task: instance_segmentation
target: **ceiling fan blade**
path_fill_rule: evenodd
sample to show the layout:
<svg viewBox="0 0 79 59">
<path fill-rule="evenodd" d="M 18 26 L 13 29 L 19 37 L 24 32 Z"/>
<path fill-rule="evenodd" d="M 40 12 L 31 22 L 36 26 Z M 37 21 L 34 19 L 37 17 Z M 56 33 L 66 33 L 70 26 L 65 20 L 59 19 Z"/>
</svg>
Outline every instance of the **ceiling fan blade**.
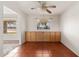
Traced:
<svg viewBox="0 0 79 59">
<path fill-rule="evenodd" d="M 31 8 L 32 10 L 37 8 Z"/>
<path fill-rule="evenodd" d="M 50 10 L 46 9 L 47 12 L 51 14 L 52 12 Z"/>
<path fill-rule="evenodd" d="M 48 8 L 56 8 L 56 6 L 54 5 L 52 6 L 45 6 Z"/>
</svg>

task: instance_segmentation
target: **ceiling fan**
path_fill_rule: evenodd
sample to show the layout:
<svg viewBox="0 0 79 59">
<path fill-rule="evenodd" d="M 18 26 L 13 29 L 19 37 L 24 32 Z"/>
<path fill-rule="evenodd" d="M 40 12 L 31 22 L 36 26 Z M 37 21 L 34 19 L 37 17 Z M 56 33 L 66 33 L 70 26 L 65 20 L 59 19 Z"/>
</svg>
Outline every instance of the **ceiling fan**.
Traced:
<svg viewBox="0 0 79 59">
<path fill-rule="evenodd" d="M 47 7 L 46 1 L 38 1 L 39 5 L 40 3 L 40 7 L 37 8 L 40 8 L 41 8 L 41 9 L 46 11 L 50 14 L 53 12 L 48 9 L 49 8 L 56 8 L 56 5 L 48 6 Z M 33 9 L 31 10 L 38 9 L 36 8 L 30 8 Z"/>
</svg>

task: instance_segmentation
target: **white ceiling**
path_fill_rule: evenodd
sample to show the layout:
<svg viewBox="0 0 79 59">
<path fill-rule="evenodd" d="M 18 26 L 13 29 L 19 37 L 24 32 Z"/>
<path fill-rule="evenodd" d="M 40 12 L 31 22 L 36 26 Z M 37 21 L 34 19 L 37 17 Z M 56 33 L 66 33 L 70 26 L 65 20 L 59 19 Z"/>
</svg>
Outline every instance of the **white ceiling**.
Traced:
<svg viewBox="0 0 79 59">
<path fill-rule="evenodd" d="M 7 6 L 12 6 L 13 7 L 14 6 L 18 9 L 25 13 L 25 14 L 32 15 L 40 15 L 44 14 L 47 15 L 51 15 L 45 11 L 44 11 L 40 8 L 37 7 L 40 7 L 40 3 L 39 5 L 38 1 L 16 1 L 14 2 L 6 2 L 4 3 L 9 5 Z M 49 6 L 56 5 L 56 8 L 51 8 L 48 10 L 52 11 L 52 15 L 58 15 L 64 12 L 65 11 L 76 2 L 72 1 L 46 1 L 47 4 L 45 5 Z M 31 8 L 37 8 L 37 9 L 32 10 Z"/>
<path fill-rule="evenodd" d="M 49 13 L 46 13 L 48 12 L 41 10 L 43 9 L 38 8 L 39 6 L 40 8 L 40 4 L 36 1 L 23 1 L 25 2 L 20 1 L 22 2 L 17 2 L 17 4 L 18 4 L 20 9 L 25 13 L 32 15 L 39 15 L 44 14 L 49 15 Z M 51 9 L 48 9 L 52 11 L 52 15 L 57 15 L 62 13 L 66 10 L 72 5 L 73 5 L 74 2 L 70 1 L 48 1 L 46 2 L 48 6 L 56 5 L 56 8 L 49 8 Z M 31 10 L 32 7 L 38 9 Z"/>
<path fill-rule="evenodd" d="M 16 15 L 16 12 L 15 12 L 11 9 L 5 6 L 3 6 L 3 12 L 4 16 L 6 14 L 12 14 Z"/>
</svg>

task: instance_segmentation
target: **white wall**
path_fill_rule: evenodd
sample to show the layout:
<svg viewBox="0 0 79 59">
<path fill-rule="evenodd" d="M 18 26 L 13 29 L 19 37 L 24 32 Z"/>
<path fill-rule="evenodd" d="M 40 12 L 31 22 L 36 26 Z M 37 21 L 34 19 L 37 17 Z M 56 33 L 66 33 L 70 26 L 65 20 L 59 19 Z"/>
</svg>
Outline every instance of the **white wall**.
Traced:
<svg viewBox="0 0 79 59">
<path fill-rule="evenodd" d="M 1 33 L 2 29 L 1 27 L 2 21 L 1 23 L 3 14 L 3 9 L 2 2 L 0 2 L 0 56 L 3 56 L 3 45 L 2 34 L 1 35 L 2 31 Z"/>
<path fill-rule="evenodd" d="M 28 17 L 22 14 L 18 14 L 18 18 L 17 22 L 18 28 L 17 26 L 18 31 L 17 29 L 19 40 L 20 38 L 20 44 L 24 43 L 25 41 L 25 32 L 27 28 L 26 26 L 27 22 L 26 23 L 27 18 Z"/>
<path fill-rule="evenodd" d="M 35 15 L 30 15 L 32 16 L 28 16 L 27 25 L 26 23 L 27 27 L 26 31 L 60 31 L 60 22 L 59 15 L 53 16 L 47 16 L 49 15 L 44 16 L 46 18 L 49 19 L 51 18 L 50 25 L 50 29 L 46 30 L 37 30 L 37 25 L 38 21 L 37 23 L 38 19 L 41 19 L 43 16 Z"/>
<path fill-rule="evenodd" d="M 5 6 L 3 6 L 3 17 L 2 22 L 6 21 L 4 20 L 9 20 L 7 21 L 12 20 L 16 21 L 16 29 L 17 31 L 17 26 L 18 28 L 17 23 L 17 13 L 15 13 L 17 12 L 13 13 L 14 11 L 9 8 Z M 1 39 L 6 40 L 18 40 L 19 41 L 18 37 L 18 33 L 16 31 L 16 34 L 7 34 L 3 33 L 3 29 L 2 32 L 3 38 Z M 4 27 L 3 22 L 1 27 L 3 28 Z M 17 44 L 19 44 L 18 42 Z M 8 42 L 8 44 L 9 44 L 9 43 Z"/>
<path fill-rule="evenodd" d="M 62 37 L 61 42 L 75 53 L 79 56 L 79 2 L 74 5 L 70 7 L 72 8 L 70 8 L 65 12 L 64 13 L 63 15 L 62 13 L 61 20 L 61 27 Z"/>
<path fill-rule="evenodd" d="M 5 3 L 0 2 L 0 56 L 3 56 L 4 54 L 3 52 L 6 51 L 7 44 L 6 47 L 4 46 L 3 42 L 4 40 L 19 40 L 19 44 L 21 44 L 25 42 L 25 39 L 24 39 L 24 33 L 26 29 L 25 27 L 27 26 L 25 25 L 25 21 L 27 19 L 27 16 L 17 7 L 16 3 L 11 3 L 9 2 L 7 3 L 5 2 Z M 9 18 L 10 21 L 12 19 L 12 20 L 16 20 L 16 31 L 17 31 L 16 35 L 6 34 L 3 33 L 3 21 L 4 21 L 3 17 L 6 18 L 6 19 Z M 3 8 L 3 5 L 14 11 L 16 14 L 11 13 L 11 11 L 10 12 L 8 10 L 5 13 Z M 12 45 L 9 46 L 14 47 Z M 4 48 L 5 47 L 5 49 Z M 3 50 L 5 50 L 3 51 Z M 6 10 L 6 9 L 5 9 Z M 4 12 L 4 13 L 3 12 Z M 16 45 L 16 44 L 15 45 Z M 10 50 L 10 49 L 9 50 Z M 6 52 L 5 53 L 6 53 Z"/>
<path fill-rule="evenodd" d="M 4 22 L 3 18 L 1 23 L 2 25 L 0 25 L 1 27 L 2 28 L 0 38 L 2 34 L 3 37 L 1 38 L 4 40 L 19 40 L 19 44 L 25 43 L 24 42 L 24 36 L 23 38 L 25 29 L 25 23 L 24 23 L 27 18 L 25 14 L 20 10 L 15 2 L 3 2 L 3 5 L 9 8 L 10 11 L 9 11 L 5 9 L 4 11 L 6 11 L 3 16 L 6 18 L 12 19 L 16 20 L 16 24 L 17 30 L 16 29 L 17 33 L 16 35 L 4 34 L 3 32 L 3 20 Z M 11 10 L 15 11 L 12 13 Z M 13 15 L 13 13 L 14 13 L 14 14 Z M 14 16 L 15 15 L 17 16 Z"/>
<path fill-rule="evenodd" d="M 3 53 L 3 56 L 7 54 L 8 53 L 17 46 L 25 42 L 24 39 L 25 41 L 24 37 L 25 27 L 25 22 L 24 24 L 25 20 L 25 16 L 26 17 L 23 13 L 19 12 L 21 11 L 17 12 L 15 10 L 8 8 L 10 7 L 5 6 L 6 8 L 2 8 L 3 10 L 3 16 L 2 14 L 3 18 L 0 22 L 0 28 L 2 28 L 1 30 L 0 37 L 0 38 L 3 42 L 3 44 L 1 45 Z M 6 20 L 15 20 L 16 22 L 16 34 L 4 34 L 3 32 L 3 21 Z M 4 41 L 6 40 L 16 40 L 17 42 L 17 39 L 19 43 L 16 43 L 16 45 L 14 41 L 14 44 L 10 44 L 11 43 L 5 44 Z M 18 8 L 18 10 L 19 10 L 19 9 Z M 0 42 L 1 42 L 1 41 L 0 40 Z M 2 54 L 1 53 L 1 55 L 2 55 Z M 3 7 L 4 7 L 4 6 L 3 6 Z"/>
<path fill-rule="evenodd" d="M 16 2 L 4 2 L 4 5 L 16 12 L 17 14 L 16 20 L 17 24 L 17 33 L 16 37 L 14 37 L 15 40 L 19 40 L 19 44 L 25 43 L 24 42 L 24 33 L 26 29 L 24 28 L 26 27 L 25 22 L 27 18 L 26 14 L 23 13 L 18 7 Z M 9 36 L 11 36 L 10 34 Z M 9 12 L 9 14 L 10 14 L 10 13 Z M 12 15 L 11 14 L 11 16 L 12 16 Z M 8 36 L 7 35 L 7 37 L 8 37 Z M 11 40 L 11 39 L 10 38 L 10 40 Z"/>
</svg>

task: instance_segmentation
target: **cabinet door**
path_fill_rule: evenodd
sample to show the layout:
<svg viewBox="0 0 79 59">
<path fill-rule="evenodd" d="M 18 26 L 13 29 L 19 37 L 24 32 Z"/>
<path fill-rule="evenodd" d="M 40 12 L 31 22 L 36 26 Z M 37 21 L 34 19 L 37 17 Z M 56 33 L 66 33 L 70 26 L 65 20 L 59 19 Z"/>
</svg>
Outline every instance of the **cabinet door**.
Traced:
<svg viewBox="0 0 79 59">
<path fill-rule="evenodd" d="M 30 32 L 25 32 L 25 39 L 26 41 L 30 41 Z"/>
<path fill-rule="evenodd" d="M 44 39 L 43 41 L 50 41 L 50 36 L 51 38 L 50 33 L 51 32 L 44 32 L 43 40 Z"/>
<path fill-rule="evenodd" d="M 52 42 L 51 39 L 51 32 L 48 32 L 48 41 L 51 42 Z"/>
<path fill-rule="evenodd" d="M 55 32 L 51 32 L 51 41 L 54 42 L 55 42 L 56 37 L 55 36 Z"/>
<path fill-rule="evenodd" d="M 32 41 L 36 41 L 36 37 L 34 36 L 36 36 L 35 33 L 36 32 L 30 32 L 30 40 Z"/>
<path fill-rule="evenodd" d="M 43 32 L 36 32 L 36 41 L 43 41 Z"/>
<path fill-rule="evenodd" d="M 61 33 L 60 32 L 56 32 L 56 40 L 57 42 L 60 41 L 61 37 Z"/>
</svg>

